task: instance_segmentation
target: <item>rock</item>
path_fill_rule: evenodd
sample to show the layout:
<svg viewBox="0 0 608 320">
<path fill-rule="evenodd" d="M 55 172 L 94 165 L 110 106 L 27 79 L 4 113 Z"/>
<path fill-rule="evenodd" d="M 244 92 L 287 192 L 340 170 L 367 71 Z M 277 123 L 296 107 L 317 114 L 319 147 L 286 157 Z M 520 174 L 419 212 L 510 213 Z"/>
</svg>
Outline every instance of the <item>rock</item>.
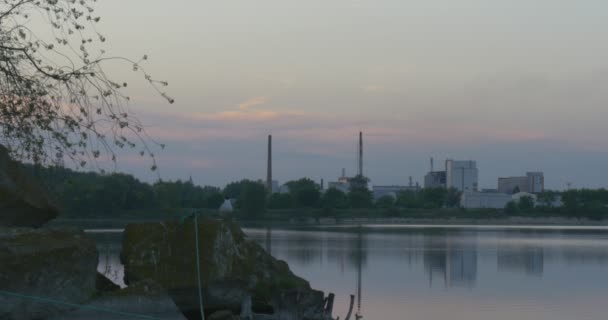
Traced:
<svg viewBox="0 0 608 320">
<path fill-rule="evenodd" d="M 95 293 L 98 257 L 95 242 L 87 238 L 83 232 L 65 229 L 16 229 L 0 228 L 0 319 L 7 320 L 41 319 L 70 310 L 73 304 L 80 304 L 91 298 Z"/>
<path fill-rule="evenodd" d="M 116 284 L 102 274 L 98 272 L 96 278 L 96 289 L 98 293 L 104 293 L 117 291 L 121 289 L 119 285 Z"/>
<path fill-rule="evenodd" d="M 208 320 L 238 320 L 240 319 L 231 312 L 233 311 L 227 310 L 222 310 L 212 313 L 208 318 Z"/>
<path fill-rule="evenodd" d="M 29 174 L 23 170 L 19 164 L 11 159 L 6 148 L 0 145 L 0 227 L 39 227 L 58 216 L 58 210 L 52 205 L 46 192 Z"/>
<path fill-rule="evenodd" d="M 145 280 L 132 285 L 124 289 L 103 294 L 80 308 L 66 314 L 54 317 L 48 320 L 81 320 L 85 319 L 108 320 L 128 320 L 142 318 L 164 320 L 187 320 L 161 286 L 150 280 Z"/>
<path fill-rule="evenodd" d="M 247 239 L 239 227 L 230 222 L 206 220 L 198 224 L 201 269 L 201 273 L 204 290 L 204 299 L 205 313 L 209 315 L 215 311 L 229 310 L 235 314 L 240 314 L 243 300 L 251 298 L 254 313 L 297 312 L 301 315 L 308 315 L 307 319 L 330 319 L 324 309 L 324 293 L 313 290 L 307 281 L 294 275 L 285 262 L 275 259 L 254 242 Z M 194 318 L 199 312 L 194 224 L 191 220 L 183 224 L 172 222 L 128 225 L 124 232 L 121 258 L 125 267 L 125 283 L 130 283 L 144 279 L 153 279 L 165 288 L 183 312 L 188 316 Z"/>
</svg>

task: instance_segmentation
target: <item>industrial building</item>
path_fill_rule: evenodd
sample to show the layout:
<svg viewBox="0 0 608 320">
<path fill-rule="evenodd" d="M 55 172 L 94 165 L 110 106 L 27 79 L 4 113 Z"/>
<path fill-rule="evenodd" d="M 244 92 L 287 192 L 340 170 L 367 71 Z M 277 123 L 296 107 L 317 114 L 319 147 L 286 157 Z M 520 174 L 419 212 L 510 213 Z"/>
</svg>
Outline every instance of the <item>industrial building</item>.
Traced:
<svg viewBox="0 0 608 320">
<path fill-rule="evenodd" d="M 498 191 L 502 193 L 506 193 L 511 194 L 519 192 L 536 193 L 540 193 L 544 191 L 544 176 L 543 172 L 527 172 L 526 176 L 512 177 L 508 177 L 498 178 Z"/>
<path fill-rule="evenodd" d="M 455 189 L 462 192 L 473 192 L 478 190 L 478 171 L 475 161 L 459 161 L 448 159 L 445 164 L 446 170 L 446 187 Z"/>
<path fill-rule="evenodd" d="M 350 191 L 351 188 L 368 188 L 368 180 L 363 174 L 363 133 L 359 132 L 358 150 L 357 163 L 357 175 L 354 177 L 347 177 L 344 167 L 342 170 L 342 176 L 336 181 L 328 183 L 328 189 L 334 188 L 346 193 Z"/>
<path fill-rule="evenodd" d="M 472 209 L 479 208 L 486 208 L 503 209 L 512 199 L 511 195 L 503 193 L 487 193 L 475 192 L 468 191 L 462 193 L 460 204 L 462 208 Z"/>
<path fill-rule="evenodd" d="M 446 186 L 446 171 L 431 171 L 426 174 L 424 180 L 424 188 L 445 188 Z"/>
<path fill-rule="evenodd" d="M 460 204 L 462 208 L 473 209 L 484 208 L 503 209 L 508 203 L 512 201 L 518 204 L 522 197 L 531 197 L 536 206 L 537 200 L 537 196 L 533 194 L 525 192 L 521 192 L 514 194 L 509 194 L 497 192 L 464 192 L 461 196 L 461 200 Z"/>
<path fill-rule="evenodd" d="M 424 180 L 424 188 L 446 188 L 446 171 L 434 171 L 434 160 L 431 156 L 430 161 L 430 171 L 425 175 Z"/>
</svg>

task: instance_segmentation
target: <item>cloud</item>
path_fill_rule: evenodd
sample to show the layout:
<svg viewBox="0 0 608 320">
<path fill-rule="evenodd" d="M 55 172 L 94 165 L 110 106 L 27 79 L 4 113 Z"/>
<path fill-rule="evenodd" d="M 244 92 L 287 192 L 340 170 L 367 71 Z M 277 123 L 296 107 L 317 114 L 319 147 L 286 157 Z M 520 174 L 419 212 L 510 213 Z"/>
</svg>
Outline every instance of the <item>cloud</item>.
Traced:
<svg viewBox="0 0 608 320">
<path fill-rule="evenodd" d="M 250 109 L 251 107 L 265 104 L 267 101 L 266 97 L 262 96 L 258 96 L 247 100 L 239 104 L 238 107 L 239 110 L 246 111 Z"/>
<path fill-rule="evenodd" d="M 224 121 L 247 122 L 258 122 L 278 119 L 281 115 L 279 112 L 268 109 L 260 109 L 256 107 L 264 105 L 268 103 L 267 97 L 261 96 L 254 97 L 240 103 L 234 108 L 230 110 L 213 113 L 196 113 L 188 115 L 188 117 L 199 120 Z"/>
</svg>

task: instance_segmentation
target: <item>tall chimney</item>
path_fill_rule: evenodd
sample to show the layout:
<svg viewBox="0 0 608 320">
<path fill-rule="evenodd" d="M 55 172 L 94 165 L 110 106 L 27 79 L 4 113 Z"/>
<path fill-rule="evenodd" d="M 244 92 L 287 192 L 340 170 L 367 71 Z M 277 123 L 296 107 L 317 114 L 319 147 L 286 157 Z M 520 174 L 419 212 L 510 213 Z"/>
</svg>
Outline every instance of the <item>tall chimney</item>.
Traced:
<svg viewBox="0 0 608 320">
<path fill-rule="evenodd" d="M 268 135 L 268 145 L 267 166 L 267 175 L 266 186 L 268 190 L 272 193 L 272 135 Z"/>
<path fill-rule="evenodd" d="M 359 135 L 359 145 L 358 164 L 358 174 L 359 176 L 363 176 L 363 141 L 362 132 L 360 132 Z"/>
<path fill-rule="evenodd" d="M 432 156 L 430 159 L 430 172 L 434 172 L 434 160 Z"/>
</svg>

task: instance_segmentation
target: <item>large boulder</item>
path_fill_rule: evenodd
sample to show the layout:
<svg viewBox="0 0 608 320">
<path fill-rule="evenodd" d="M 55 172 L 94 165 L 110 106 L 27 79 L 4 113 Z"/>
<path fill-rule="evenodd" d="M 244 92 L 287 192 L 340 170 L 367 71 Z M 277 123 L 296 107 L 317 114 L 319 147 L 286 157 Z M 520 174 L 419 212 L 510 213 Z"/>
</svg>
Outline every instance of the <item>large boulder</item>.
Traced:
<svg viewBox="0 0 608 320">
<path fill-rule="evenodd" d="M 86 304 L 68 313 L 54 317 L 48 320 L 81 320 L 85 319 L 106 320 L 129 320 L 143 318 L 163 320 L 187 320 L 161 286 L 150 280 L 145 280 L 132 285 L 124 289 L 107 292 L 96 297 Z"/>
<path fill-rule="evenodd" d="M 98 255 L 94 241 L 87 238 L 83 232 L 74 230 L 62 229 L 16 229 L 0 228 L 0 319 L 9 320 L 42 319 L 68 311 L 75 305 L 85 302 L 96 293 Z"/>
<path fill-rule="evenodd" d="M 307 281 L 293 274 L 286 263 L 274 258 L 255 242 L 248 240 L 240 228 L 231 222 L 210 220 L 206 220 L 198 224 L 199 242 L 200 269 L 203 286 L 203 301 L 206 315 L 223 310 L 229 310 L 238 315 L 249 310 L 241 310 L 243 305 L 252 306 L 254 313 L 266 313 L 265 319 L 292 319 L 330 319 L 331 310 L 325 310 L 326 303 L 323 292 L 312 289 Z M 196 260 L 196 248 L 194 222 L 190 220 L 182 224 L 175 222 L 128 225 L 124 232 L 122 258 L 125 269 L 125 280 L 127 284 L 145 279 L 152 279 L 163 286 L 186 315 L 194 319 L 199 312 Z"/>
<path fill-rule="evenodd" d="M 39 227 L 58 216 L 58 210 L 52 205 L 46 192 L 18 163 L 11 159 L 7 149 L 0 145 L 0 227 Z"/>
</svg>

